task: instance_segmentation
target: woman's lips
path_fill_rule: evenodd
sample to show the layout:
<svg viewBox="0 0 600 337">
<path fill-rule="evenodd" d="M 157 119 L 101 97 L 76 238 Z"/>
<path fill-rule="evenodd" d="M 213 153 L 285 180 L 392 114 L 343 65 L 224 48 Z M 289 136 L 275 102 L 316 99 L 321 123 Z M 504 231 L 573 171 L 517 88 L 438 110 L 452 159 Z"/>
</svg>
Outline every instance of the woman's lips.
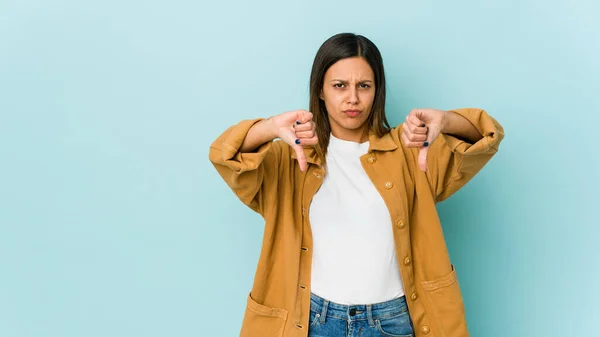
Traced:
<svg viewBox="0 0 600 337">
<path fill-rule="evenodd" d="M 355 117 L 359 115 L 360 114 L 360 110 L 348 109 L 350 110 L 344 110 L 344 114 L 345 112 L 348 116 L 352 117 Z"/>
</svg>

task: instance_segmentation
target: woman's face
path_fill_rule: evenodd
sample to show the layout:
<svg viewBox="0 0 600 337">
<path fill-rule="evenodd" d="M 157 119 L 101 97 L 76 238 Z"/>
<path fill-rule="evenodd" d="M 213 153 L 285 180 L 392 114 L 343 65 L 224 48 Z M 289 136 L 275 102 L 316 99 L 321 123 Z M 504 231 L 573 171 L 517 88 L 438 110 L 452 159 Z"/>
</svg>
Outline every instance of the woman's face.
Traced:
<svg viewBox="0 0 600 337">
<path fill-rule="evenodd" d="M 329 117 L 332 134 L 337 138 L 350 141 L 363 142 L 367 140 L 369 136 L 365 133 L 366 123 L 371 111 L 375 95 L 375 82 L 373 70 L 364 58 L 358 57 L 353 57 L 340 60 L 332 65 L 325 74 L 321 97 L 324 101 Z"/>
</svg>

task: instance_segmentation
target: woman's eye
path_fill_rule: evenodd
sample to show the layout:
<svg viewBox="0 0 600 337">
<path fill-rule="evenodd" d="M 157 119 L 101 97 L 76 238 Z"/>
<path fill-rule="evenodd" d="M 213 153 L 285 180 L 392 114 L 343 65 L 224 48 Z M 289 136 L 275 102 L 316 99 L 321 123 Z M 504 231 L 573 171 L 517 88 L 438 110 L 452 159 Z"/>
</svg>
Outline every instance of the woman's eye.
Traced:
<svg viewBox="0 0 600 337">
<path fill-rule="evenodd" d="M 333 85 L 336 88 L 344 88 L 345 86 L 345 84 L 341 83 L 337 83 Z M 371 87 L 370 84 L 359 84 L 359 87 L 362 88 L 366 89 Z"/>
</svg>

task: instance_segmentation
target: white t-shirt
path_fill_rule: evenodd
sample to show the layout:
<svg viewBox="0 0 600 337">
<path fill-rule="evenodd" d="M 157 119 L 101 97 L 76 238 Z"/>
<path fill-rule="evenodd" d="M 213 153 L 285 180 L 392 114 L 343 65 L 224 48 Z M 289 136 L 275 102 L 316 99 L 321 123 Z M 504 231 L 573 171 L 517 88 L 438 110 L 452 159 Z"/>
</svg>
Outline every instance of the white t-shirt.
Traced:
<svg viewBox="0 0 600 337">
<path fill-rule="evenodd" d="M 360 157 L 368 152 L 370 142 L 360 143 L 341 140 L 331 135 L 326 159 L 327 169 L 322 185 L 313 198 L 309 211 L 309 216 L 314 242 L 313 248 L 311 292 L 330 301 L 342 304 L 372 304 L 391 300 L 404 295 L 404 291 L 398 266 L 389 211 L 382 198 L 362 167 Z"/>
</svg>

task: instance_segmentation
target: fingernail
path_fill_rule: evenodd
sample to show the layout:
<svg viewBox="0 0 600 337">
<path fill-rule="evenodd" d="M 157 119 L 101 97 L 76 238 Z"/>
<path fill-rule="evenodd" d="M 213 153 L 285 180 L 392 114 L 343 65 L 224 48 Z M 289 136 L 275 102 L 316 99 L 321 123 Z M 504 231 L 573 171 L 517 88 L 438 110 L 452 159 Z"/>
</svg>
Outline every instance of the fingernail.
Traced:
<svg viewBox="0 0 600 337">
<path fill-rule="evenodd" d="M 296 139 L 295 142 L 295 143 L 299 145 L 300 143 L 300 139 Z"/>
<path fill-rule="evenodd" d="M 423 146 L 425 147 L 429 146 L 429 143 L 428 142 L 424 142 Z"/>
<path fill-rule="evenodd" d="M 301 124 L 300 121 L 296 121 L 297 126 L 298 125 Z"/>
</svg>

